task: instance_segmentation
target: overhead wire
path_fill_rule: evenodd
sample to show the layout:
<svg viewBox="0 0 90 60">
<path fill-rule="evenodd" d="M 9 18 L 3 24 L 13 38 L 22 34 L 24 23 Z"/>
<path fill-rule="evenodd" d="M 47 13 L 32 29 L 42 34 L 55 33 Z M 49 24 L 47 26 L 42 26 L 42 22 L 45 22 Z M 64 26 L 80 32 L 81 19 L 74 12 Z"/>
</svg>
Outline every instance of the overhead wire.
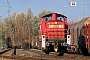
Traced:
<svg viewBox="0 0 90 60">
<path fill-rule="evenodd" d="M 11 8 L 8 0 L 7 0 L 8 8 L 8 17 L 10 17 L 10 8 Z"/>
<path fill-rule="evenodd" d="M 11 8 L 8 0 L 7 1 L 8 6 L 0 6 L 1 7 L 8 7 L 8 11 L 7 11 L 0 16 L 2 17 L 3 16 L 7 13 L 8 13 L 8 17 L 10 17 L 10 8 Z"/>
</svg>

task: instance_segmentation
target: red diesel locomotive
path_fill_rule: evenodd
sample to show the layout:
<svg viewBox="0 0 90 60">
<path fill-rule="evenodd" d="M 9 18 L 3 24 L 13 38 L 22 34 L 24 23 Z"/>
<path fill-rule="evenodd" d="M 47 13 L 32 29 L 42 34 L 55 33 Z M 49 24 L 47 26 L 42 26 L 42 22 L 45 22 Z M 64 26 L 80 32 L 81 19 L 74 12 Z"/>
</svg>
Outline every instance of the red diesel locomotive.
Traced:
<svg viewBox="0 0 90 60">
<path fill-rule="evenodd" d="M 63 55 L 67 48 L 67 42 L 66 44 L 67 40 L 66 42 L 67 38 L 67 32 L 68 26 L 67 21 L 67 17 L 61 14 L 53 13 L 49 13 L 51 14 L 48 14 L 42 17 L 42 20 L 40 26 L 40 34 L 41 48 L 44 52 L 45 51 L 46 54 L 49 54 L 51 52 L 59 52 L 59 55 Z"/>
</svg>

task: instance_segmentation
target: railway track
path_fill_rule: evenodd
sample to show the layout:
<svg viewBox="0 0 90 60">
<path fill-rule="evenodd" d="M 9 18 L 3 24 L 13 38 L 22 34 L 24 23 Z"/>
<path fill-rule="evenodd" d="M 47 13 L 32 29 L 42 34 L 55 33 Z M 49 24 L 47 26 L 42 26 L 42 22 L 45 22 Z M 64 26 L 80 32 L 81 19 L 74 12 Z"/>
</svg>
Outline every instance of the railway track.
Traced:
<svg viewBox="0 0 90 60">
<path fill-rule="evenodd" d="M 40 50 L 31 50 L 28 52 L 32 52 L 36 53 L 41 54 L 41 57 L 40 58 L 53 59 L 57 59 L 61 60 L 59 59 L 63 60 L 61 59 L 72 60 L 90 60 L 90 56 L 85 56 L 78 54 L 65 53 L 64 56 L 58 56 L 58 53 L 54 53 L 52 52 L 48 55 L 43 52 Z"/>
<path fill-rule="evenodd" d="M 32 52 L 40 54 L 43 56 L 44 55 L 51 56 L 55 57 L 59 54 L 58 53 L 54 53 L 52 52 L 48 55 L 49 54 L 45 54 L 45 52 L 40 50 L 34 49 L 29 51 L 30 52 Z"/>
<path fill-rule="evenodd" d="M 34 49 L 27 50 L 17 49 L 17 51 L 16 55 L 12 55 L 13 53 L 13 49 L 9 51 L 5 53 L 4 52 L 1 56 L 0 54 L 0 60 L 6 60 L 4 59 L 9 60 L 90 60 L 90 56 L 85 56 L 78 54 L 73 54 L 65 53 L 64 56 L 58 56 L 58 53 L 54 53 L 52 52 L 48 55 L 44 53 L 44 52 L 40 50 Z"/>
<path fill-rule="evenodd" d="M 13 50 L 14 49 L 9 49 L 5 50 L 1 52 L 0 53 L 0 60 L 8 60 L 7 57 L 8 59 L 10 55 L 11 57 Z"/>
<path fill-rule="evenodd" d="M 40 50 L 32 50 L 32 51 L 31 50 L 30 51 L 28 50 L 28 51 L 25 51 L 25 50 L 19 50 L 17 49 L 17 55 L 12 55 L 14 50 L 12 49 L 9 51 L 4 53 L 0 56 L 0 60 L 48 60 L 44 58 L 44 59 L 43 58 L 44 55 L 45 57 L 47 56 L 48 59 L 50 56 L 48 56 L 45 54 L 41 52 L 40 52 Z M 37 52 L 40 52 L 40 53 L 37 53 Z M 41 54 L 43 55 L 41 56 Z M 38 56 L 36 56 L 37 54 Z M 18 54 L 18 53 L 20 53 Z M 32 52 L 32 53 L 31 52 Z M 33 54 L 33 55 L 32 55 Z M 41 58 L 42 57 L 42 58 Z"/>
<path fill-rule="evenodd" d="M 11 49 L 1 54 L 0 56 L 12 56 L 13 54 L 14 49 Z"/>
<path fill-rule="evenodd" d="M 12 49 L 7 49 L 5 50 L 0 51 L 0 55 L 1 55 L 6 52 Z"/>
</svg>

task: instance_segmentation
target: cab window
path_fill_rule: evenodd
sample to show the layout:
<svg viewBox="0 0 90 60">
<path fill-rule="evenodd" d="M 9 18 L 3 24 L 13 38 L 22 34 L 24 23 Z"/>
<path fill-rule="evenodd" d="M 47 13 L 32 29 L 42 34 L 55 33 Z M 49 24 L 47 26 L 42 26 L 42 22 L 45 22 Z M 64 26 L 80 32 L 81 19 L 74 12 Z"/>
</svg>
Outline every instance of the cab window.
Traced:
<svg viewBox="0 0 90 60">
<path fill-rule="evenodd" d="M 52 17 L 50 16 L 46 17 L 44 19 L 45 22 L 52 20 Z"/>
<path fill-rule="evenodd" d="M 57 20 L 62 21 L 65 19 L 62 17 L 57 17 Z"/>
</svg>

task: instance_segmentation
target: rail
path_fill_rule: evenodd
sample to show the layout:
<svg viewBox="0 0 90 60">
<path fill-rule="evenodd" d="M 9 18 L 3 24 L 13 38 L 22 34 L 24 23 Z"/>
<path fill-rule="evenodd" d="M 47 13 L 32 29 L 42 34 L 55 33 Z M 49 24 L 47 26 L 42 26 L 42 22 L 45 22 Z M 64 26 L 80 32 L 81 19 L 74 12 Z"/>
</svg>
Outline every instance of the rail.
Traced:
<svg viewBox="0 0 90 60">
<path fill-rule="evenodd" d="M 6 52 L 12 49 L 7 49 L 2 51 L 1 50 L 0 55 L 1 55 Z"/>
</svg>

